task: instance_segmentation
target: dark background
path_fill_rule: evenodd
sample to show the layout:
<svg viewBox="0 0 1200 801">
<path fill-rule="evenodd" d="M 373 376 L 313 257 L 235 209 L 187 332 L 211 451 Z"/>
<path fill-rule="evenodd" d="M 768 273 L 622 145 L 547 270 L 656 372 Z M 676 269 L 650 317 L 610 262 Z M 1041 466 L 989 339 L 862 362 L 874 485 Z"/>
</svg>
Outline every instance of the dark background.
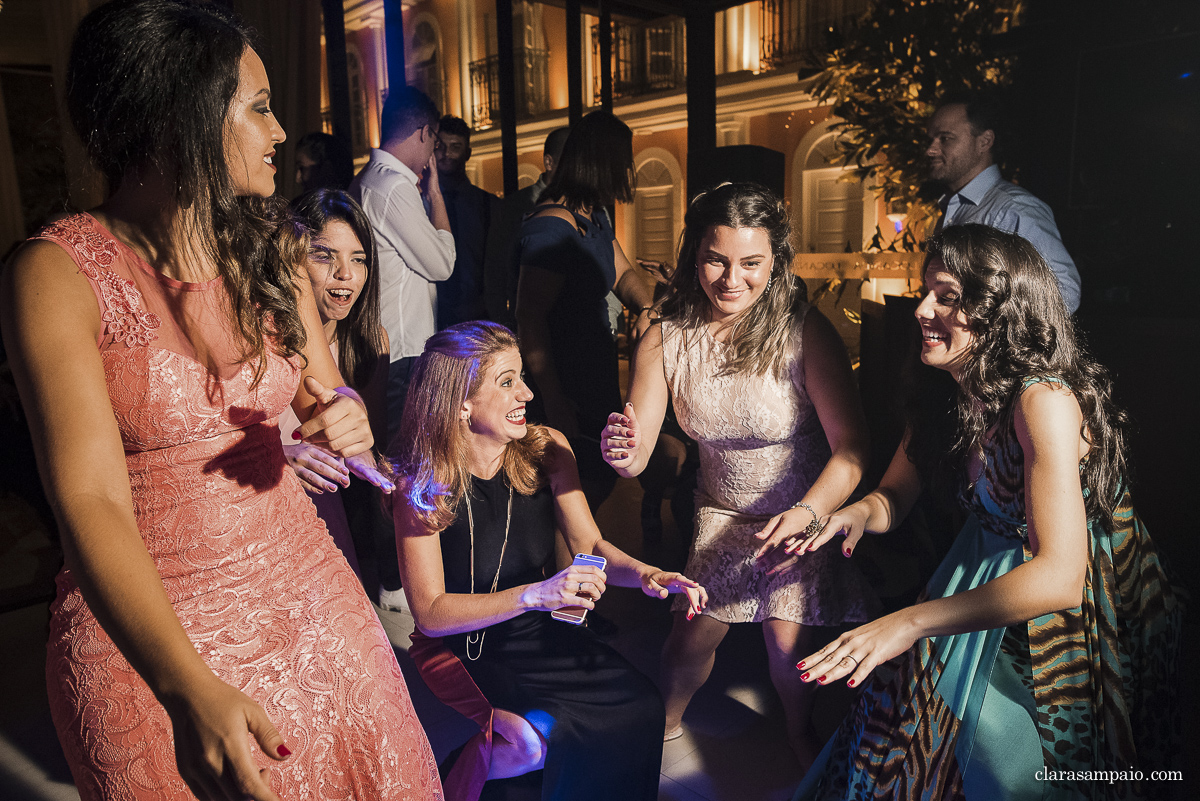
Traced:
<svg viewBox="0 0 1200 801">
<path fill-rule="evenodd" d="M 1016 127 L 1011 156 L 1020 183 L 1052 206 L 1064 241 L 1082 276 L 1084 294 L 1077 320 L 1094 355 L 1113 372 L 1115 397 L 1131 413 L 1135 503 L 1195 599 L 1200 593 L 1200 554 L 1192 507 L 1198 489 L 1200 446 L 1196 420 L 1200 343 L 1200 100 L 1200 3 L 1195 0 L 1152 0 L 1136 3 L 1113 0 L 1032 0 L 1023 25 L 1000 38 L 999 45 L 1017 56 L 1013 89 Z"/>
</svg>

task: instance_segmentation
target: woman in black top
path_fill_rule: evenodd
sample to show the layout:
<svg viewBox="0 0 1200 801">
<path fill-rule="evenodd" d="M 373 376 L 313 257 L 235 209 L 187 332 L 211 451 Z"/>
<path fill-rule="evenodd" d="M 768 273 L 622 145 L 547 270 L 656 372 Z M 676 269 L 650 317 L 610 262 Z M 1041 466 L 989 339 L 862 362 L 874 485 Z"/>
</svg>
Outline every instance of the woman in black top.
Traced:
<svg viewBox="0 0 1200 801">
<path fill-rule="evenodd" d="M 686 592 L 692 615 L 704 608 L 707 595 L 695 582 L 637 561 L 603 539 L 584 500 L 572 451 L 560 431 L 525 424 L 525 406 L 533 396 L 523 381 L 517 340 L 507 328 L 487 321 L 455 325 L 431 337 L 415 364 L 395 456 L 400 482 L 394 514 L 403 584 L 418 628 L 410 654 L 438 698 L 480 723 L 481 731 L 459 759 L 446 782 L 448 798 L 475 798 L 485 778 L 506 778 L 544 767 L 543 799 L 656 799 L 664 711 L 655 685 L 586 629 L 550 619 L 549 612 L 571 606 L 592 609 L 608 583 L 639 588 L 655 598 Z M 608 567 L 553 568 L 556 528 L 572 552 L 605 557 Z"/>
<path fill-rule="evenodd" d="M 545 422 L 562 432 L 576 449 L 584 491 L 593 510 L 607 497 L 616 479 L 600 457 L 599 438 L 610 410 L 619 407 L 621 402 L 616 345 L 609 323 L 607 297 L 611 290 L 629 310 L 638 315 L 636 331 L 640 334 L 650 322 L 646 312 L 653 303 L 652 283 L 642 280 L 616 241 L 608 210 L 615 202 L 632 202 L 634 178 L 631 129 L 608 111 L 594 111 L 572 127 L 558 165 L 536 208 L 524 220 L 516 255 L 520 267 L 516 313 L 523 355 L 540 396 Z"/>
</svg>

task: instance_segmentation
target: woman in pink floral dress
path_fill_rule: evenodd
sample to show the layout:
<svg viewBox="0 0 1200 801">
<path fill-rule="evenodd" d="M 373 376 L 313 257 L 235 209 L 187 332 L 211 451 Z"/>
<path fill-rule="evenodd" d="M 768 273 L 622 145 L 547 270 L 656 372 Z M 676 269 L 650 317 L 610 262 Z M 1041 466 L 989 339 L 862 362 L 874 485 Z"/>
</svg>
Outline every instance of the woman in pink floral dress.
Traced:
<svg viewBox="0 0 1200 801">
<path fill-rule="evenodd" d="M 274 418 L 290 404 L 302 421 L 301 438 L 349 460 L 356 471 L 386 485 L 370 460 L 371 436 L 361 401 L 343 385 L 325 342 L 303 266 L 307 240 L 273 203 L 275 147 L 285 136 L 272 114 L 267 76 L 242 27 L 216 5 L 183 0 L 116 0 L 89 14 L 80 25 L 68 69 L 68 98 L 72 119 L 109 185 L 109 198 L 92 213 L 71 216 L 47 228 L 17 254 L 0 287 L 0 320 L 66 554 L 51 621 L 46 674 L 55 724 L 83 799 L 441 799 L 434 761 L 386 637 L 353 573 L 328 536 L 283 455 Z"/>
</svg>

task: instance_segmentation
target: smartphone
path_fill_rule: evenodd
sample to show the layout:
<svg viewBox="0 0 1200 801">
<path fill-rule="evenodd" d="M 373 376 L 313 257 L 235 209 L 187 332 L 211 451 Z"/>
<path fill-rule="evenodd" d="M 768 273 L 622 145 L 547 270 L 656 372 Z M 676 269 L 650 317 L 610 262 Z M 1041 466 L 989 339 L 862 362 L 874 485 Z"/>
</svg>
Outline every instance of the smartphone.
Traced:
<svg viewBox="0 0 1200 801">
<path fill-rule="evenodd" d="M 566 606 L 550 612 L 553 619 L 569 623 L 573 625 L 581 625 L 585 619 L 587 608 L 580 606 Z M 573 566 L 595 566 L 602 570 L 606 567 L 606 559 L 603 557 L 580 553 L 575 555 L 573 562 Z"/>
</svg>

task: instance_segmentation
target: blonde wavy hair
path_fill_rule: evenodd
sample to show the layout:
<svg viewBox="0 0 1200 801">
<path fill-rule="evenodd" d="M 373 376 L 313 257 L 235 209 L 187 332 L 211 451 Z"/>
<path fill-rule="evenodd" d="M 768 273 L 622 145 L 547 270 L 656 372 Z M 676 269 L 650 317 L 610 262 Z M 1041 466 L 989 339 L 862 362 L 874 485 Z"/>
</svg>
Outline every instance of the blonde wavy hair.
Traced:
<svg viewBox="0 0 1200 801">
<path fill-rule="evenodd" d="M 416 518 L 431 532 L 441 531 L 454 522 L 457 509 L 470 482 L 466 434 L 461 419 L 462 402 L 474 397 L 493 361 L 504 351 L 520 348 L 517 338 L 507 327 L 488 321 L 472 321 L 451 326 L 430 337 L 412 369 L 401 426 L 388 451 L 398 478 L 397 495 L 407 502 Z M 547 481 L 541 467 L 550 436 L 545 427 L 531 425 L 523 439 L 508 443 L 501 468 L 514 491 L 530 496 Z"/>
</svg>

